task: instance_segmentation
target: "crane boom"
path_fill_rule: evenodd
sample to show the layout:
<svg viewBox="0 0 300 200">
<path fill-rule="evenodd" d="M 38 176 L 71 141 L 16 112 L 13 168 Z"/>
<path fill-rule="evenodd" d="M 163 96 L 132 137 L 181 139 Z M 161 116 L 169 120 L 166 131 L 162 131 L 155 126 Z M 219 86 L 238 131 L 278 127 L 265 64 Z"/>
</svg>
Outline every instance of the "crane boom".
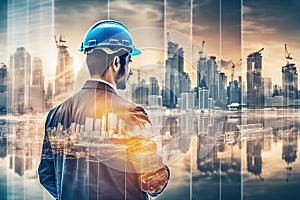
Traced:
<svg viewBox="0 0 300 200">
<path fill-rule="evenodd" d="M 289 53 L 287 48 L 287 44 L 285 44 L 285 57 L 287 60 L 288 63 L 288 60 L 292 60 L 294 58 L 291 57 L 291 53 Z"/>
<path fill-rule="evenodd" d="M 171 42 L 170 35 L 169 31 L 168 33 L 167 31 L 167 39 L 168 43 Z"/>
<path fill-rule="evenodd" d="M 232 63 L 231 77 L 231 81 L 233 84 L 234 73 L 235 65 L 236 64 Z"/>
<path fill-rule="evenodd" d="M 259 53 L 263 50 L 265 49 L 263 48 L 262 48 L 258 51 L 256 52 Z"/>
<path fill-rule="evenodd" d="M 201 48 L 199 51 L 200 58 L 203 58 L 204 56 L 204 46 L 205 42 L 203 39 L 202 43 Z"/>
<path fill-rule="evenodd" d="M 234 74 L 235 67 L 241 65 L 245 63 L 242 63 L 242 58 L 241 58 L 239 63 L 235 64 L 236 63 L 232 63 L 231 72 L 231 82 L 233 82 Z"/>
</svg>

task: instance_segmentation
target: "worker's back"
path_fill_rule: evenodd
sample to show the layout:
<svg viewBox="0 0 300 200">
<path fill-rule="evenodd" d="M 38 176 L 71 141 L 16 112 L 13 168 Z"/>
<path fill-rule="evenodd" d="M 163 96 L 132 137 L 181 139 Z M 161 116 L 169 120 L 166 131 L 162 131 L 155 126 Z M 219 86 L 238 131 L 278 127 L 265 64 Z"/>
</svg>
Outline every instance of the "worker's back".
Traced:
<svg viewBox="0 0 300 200">
<path fill-rule="evenodd" d="M 83 89 L 49 112 L 46 123 L 46 135 L 43 148 L 44 159 L 42 159 L 39 169 L 40 180 L 47 190 L 59 199 L 118 199 L 147 199 L 148 195 L 140 189 L 137 175 L 132 164 L 121 156 L 115 156 L 114 151 L 109 145 L 100 145 L 101 141 L 106 140 L 105 136 L 100 134 L 103 127 L 107 130 L 112 122 L 109 122 L 109 113 L 115 115 L 114 120 L 123 121 L 123 130 L 132 129 L 134 125 L 138 125 L 148 121 L 148 117 L 144 111 L 118 96 L 110 86 L 104 83 L 96 81 L 87 81 L 84 86 Z M 52 177 L 48 177 L 51 170 L 54 170 L 55 176 L 55 186 L 48 183 Z M 115 132 L 109 134 L 117 134 L 116 130 L 111 129 Z M 116 150 L 122 152 L 122 148 Z M 54 166 L 50 170 L 49 166 Z M 103 118 L 107 119 L 104 123 Z M 115 138 L 114 136 L 110 135 L 110 137 Z"/>
</svg>

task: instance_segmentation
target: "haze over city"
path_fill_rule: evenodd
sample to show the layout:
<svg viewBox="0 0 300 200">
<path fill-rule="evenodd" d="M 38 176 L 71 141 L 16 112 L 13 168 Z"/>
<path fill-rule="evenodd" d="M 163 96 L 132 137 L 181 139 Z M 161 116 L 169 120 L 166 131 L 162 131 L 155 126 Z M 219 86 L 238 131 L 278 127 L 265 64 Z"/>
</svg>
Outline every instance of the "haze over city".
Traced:
<svg viewBox="0 0 300 200">
<path fill-rule="evenodd" d="M 208 56 L 216 56 L 220 67 L 229 76 L 232 63 L 238 63 L 242 57 L 244 64 L 248 54 L 263 48 L 263 77 L 271 77 L 274 83 L 281 84 L 281 67 L 286 63 L 284 45 L 286 43 L 295 63 L 299 61 L 300 50 L 297 44 L 300 42 L 298 36 L 300 28 L 297 22 L 299 2 L 295 1 L 284 2 L 280 1 L 272 1 L 272 5 L 267 1 L 231 1 L 227 2 L 214 0 L 202 1 L 198 0 L 188 1 L 164 1 L 160 0 L 146 1 L 76 1 L 60 0 L 48 5 L 53 7 L 53 35 L 64 35 L 70 53 L 74 59 L 76 72 L 80 69 L 85 57 L 78 50 L 85 33 L 90 25 L 101 19 L 115 19 L 124 22 L 136 37 L 136 46 L 144 47 L 144 55 L 134 60 L 134 67 L 142 66 L 141 69 L 153 74 L 153 69 L 149 65 L 160 65 L 164 63 L 163 51 L 166 47 L 167 36 L 162 28 L 170 29 L 170 39 L 183 47 L 187 63 L 185 67 L 187 71 L 197 68 L 187 65 L 191 60 L 194 67 L 199 57 L 198 52 L 204 39 L 205 42 L 204 49 Z M 53 52 L 45 51 L 37 53 L 35 49 L 26 48 L 32 54 L 38 54 L 44 61 L 45 75 L 50 77 L 54 74 L 56 62 L 56 55 L 57 51 L 55 47 L 54 38 L 48 37 L 48 41 L 42 41 L 49 46 Z M 1 1 L 0 42 L 2 47 L 0 51 L 1 62 L 8 63 L 8 57 L 14 52 L 8 52 L 7 41 L 7 1 Z M 241 65 L 236 67 L 235 76 L 241 75 Z M 193 85 L 195 85 L 195 72 L 191 76 Z M 150 28 L 147 27 L 155 27 L 152 32 L 142 31 Z M 163 69 L 157 70 L 155 67 L 156 73 L 163 73 Z M 193 50 L 191 51 L 191 42 L 186 40 L 193 40 Z M 146 44 L 150 41 L 152 47 Z M 23 6 L 20 2 L 18 6 Z M 20 44 L 15 43 L 16 47 Z M 27 41 L 30 43 L 35 41 Z"/>
</svg>

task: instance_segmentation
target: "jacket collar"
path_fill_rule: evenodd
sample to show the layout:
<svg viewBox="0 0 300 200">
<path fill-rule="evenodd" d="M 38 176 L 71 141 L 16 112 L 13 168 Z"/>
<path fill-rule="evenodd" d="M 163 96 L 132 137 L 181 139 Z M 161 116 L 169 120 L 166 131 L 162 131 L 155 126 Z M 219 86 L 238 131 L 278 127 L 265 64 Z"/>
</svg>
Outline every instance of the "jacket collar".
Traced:
<svg viewBox="0 0 300 200">
<path fill-rule="evenodd" d="M 101 81 L 95 80 L 87 80 L 82 88 L 83 89 L 94 89 L 105 90 L 113 93 L 117 95 L 117 92 L 113 87 L 106 83 Z"/>
</svg>

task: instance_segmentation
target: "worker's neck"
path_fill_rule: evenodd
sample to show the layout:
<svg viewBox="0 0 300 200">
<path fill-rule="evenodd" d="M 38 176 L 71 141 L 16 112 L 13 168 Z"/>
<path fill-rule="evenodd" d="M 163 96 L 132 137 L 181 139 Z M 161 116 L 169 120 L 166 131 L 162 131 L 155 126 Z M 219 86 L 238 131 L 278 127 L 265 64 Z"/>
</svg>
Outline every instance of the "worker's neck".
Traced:
<svg viewBox="0 0 300 200">
<path fill-rule="evenodd" d="M 97 74 L 93 75 L 91 75 L 91 78 L 96 79 L 100 79 L 106 81 L 110 83 L 114 86 L 116 87 L 116 83 L 113 78 L 109 78 L 112 76 L 101 76 Z"/>
</svg>

